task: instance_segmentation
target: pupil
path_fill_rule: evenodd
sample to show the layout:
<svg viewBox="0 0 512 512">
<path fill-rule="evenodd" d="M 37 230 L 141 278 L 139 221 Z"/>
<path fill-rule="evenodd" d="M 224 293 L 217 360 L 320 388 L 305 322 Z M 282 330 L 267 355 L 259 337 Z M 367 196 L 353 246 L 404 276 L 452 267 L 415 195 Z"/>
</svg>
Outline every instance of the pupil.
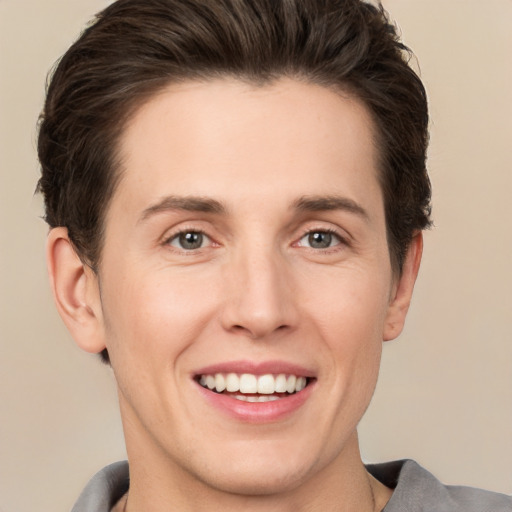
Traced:
<svg viewBox="0 0 512 512">
<path fill-rule="evenodd" d="M 316 248 L 326 248 L 330 247 L 332 239 L 332 235 L 329 233 L 320 232 L 316 232 L 309 235 L 309 243 L 311 247 Z"/>
<path fill-rule="evenodd" d="M 185 249 L 196 249 L 201 247 L 203 240 L 203 236 L 201 233 L 193 232 L 187 232 L 189 233 L 184 233 L 180 235 L 179 239 L 181 246 Z"/>
</svg>

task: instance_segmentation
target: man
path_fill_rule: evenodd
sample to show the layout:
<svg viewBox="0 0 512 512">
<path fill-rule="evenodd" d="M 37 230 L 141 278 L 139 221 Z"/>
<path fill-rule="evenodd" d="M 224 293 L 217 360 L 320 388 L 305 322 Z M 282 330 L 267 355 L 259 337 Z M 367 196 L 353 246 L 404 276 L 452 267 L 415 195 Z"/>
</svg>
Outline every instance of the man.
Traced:
<svg viewBox="0 0 512 512">
<path fill-rule="evenodd" d="M 111 364 L 116 377 L 129 464 L 121 464 L 104 469 L 87 487 L 74 510 L 261 510 L 356 511 L 441 510 L 510 510 L 510 498 L 473 489 L 446 488 L 412 461 L 365 468 L 360 456 L 356 428 L 375 389 L 383 341 L 397 337 L 403 326 L 421 260 L 422 230 L 430 225 L 430 187 L 425 168 L 428 117 L 424 87 L 405 61 L 404 49 L 383 11 L 357 0 L 230 0 L 121 0 L 108 7 L 63 57 L 49 86 L 38 142 L 43 172 L 40 184 L 47 205 L 49 270 L 57 308 L 79 347 L 99 354 Z"/>
</svg>

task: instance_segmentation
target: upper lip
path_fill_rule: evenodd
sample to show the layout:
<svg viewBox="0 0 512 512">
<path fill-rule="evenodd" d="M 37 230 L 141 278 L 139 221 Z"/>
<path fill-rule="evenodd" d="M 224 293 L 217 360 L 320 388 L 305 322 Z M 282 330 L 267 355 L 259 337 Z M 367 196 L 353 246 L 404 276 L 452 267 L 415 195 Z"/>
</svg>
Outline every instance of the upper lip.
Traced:
<svg viewBox="0 0 512 512">
<path fill-rule="evenodd" d="M 257 362 L 244 360 L 237 360 L 235 361 L 228 361 L 214 364 L 201 368 L 194 372 L 194 376 L 203 375 L 210 375 L 218 373 L 227 373 L 263 375 L 268 374 L 283 374 L 310 377 L 315 377 L 315 373 L 312 370 L 296 364 L 278 360 Z"/>
</svg>

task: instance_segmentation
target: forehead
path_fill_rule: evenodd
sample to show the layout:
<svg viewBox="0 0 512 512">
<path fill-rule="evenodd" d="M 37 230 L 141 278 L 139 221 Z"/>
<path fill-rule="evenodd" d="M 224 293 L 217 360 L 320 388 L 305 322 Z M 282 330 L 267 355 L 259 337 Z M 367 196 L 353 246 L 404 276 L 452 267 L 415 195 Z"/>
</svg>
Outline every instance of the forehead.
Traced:
<svg viewBox="0 0 512 512">
<path fill-rule="evenodd" d="M 340 92 L 313 84 L 289 79 L 282 79 L 269 85 L 258 86 L 233 79 L 221 79 L 208 82 L 193 82 L 170 86 L 156 94 L 133 115 L 121 138 L 122 178 L 118 191 L 130 204 L 140 210 L 147 207 L 147 203 L 167 194 L 212 196 L 229 202 L 234 193 L 238 199 L 265 202 L 279 191 L 292 202 L 307 192 L 311 194 L 349 194 L 371 198 L 370 190 L 376 192 L 380 204 L 380 189 L 378 185 L 373 123 L 367 109 L 357 100 Z"/>
</svg>

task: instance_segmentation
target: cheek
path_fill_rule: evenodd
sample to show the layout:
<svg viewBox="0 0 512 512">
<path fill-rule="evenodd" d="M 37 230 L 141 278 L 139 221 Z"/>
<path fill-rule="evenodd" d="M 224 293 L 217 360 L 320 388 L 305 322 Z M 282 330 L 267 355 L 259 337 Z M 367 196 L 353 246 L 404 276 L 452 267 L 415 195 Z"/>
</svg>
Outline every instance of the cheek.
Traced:
<svg viewBox="0 0 512 512">
<path fill-rule="evenodd" d="M 355 347 L 377 339 L 382 342 L 383 328 L 389 305 L 390 281 L 387 276 L 384 268 L 382 273 L 376 272 L 355 271 L 351 269 L 343 269 L 339 272 L 327 276 L 322 279 L 318 276 L 313 280 L 316 284 L 315 290 L 306 295 L 306 304 L 328 336 L 340 336 Z"/>
<path fill-rule="evenodd" d="M 348 416 L 353 420 L 352 426 L 355 428 L 369 404 L 377 383 L 382 350 L 383 328 L 386 309 L 386 301 L 380 299 L 378 291 L 369 287 L 369 293 L 362 295 L 358 294 L 348 295 L 338 311 L 336 327 L 337 336 L 331 339 L 332 358 L 335 362 L 334 373 L 334 389 L 338 390 L 339 398 L 337 408 L 337 419 L 342 425 Z M 352 412 L 347 415 L 347 410 Z"/>
<path fill-rule="evenodd" d="M 139 280 L 132 275 L 129 281 L 121 281 L 119 286 L 109 286 L 115 293 L 104 298 L 104 311 L 107 329 L 107 347 L 113 358 L 118 354 L 134 360 L 138 367 L 153 364 L 162 364 L 173 365 L 175 356 L 191 344 L 212 312 L 212 304 L 208 302 L 208 297 L 202 285 L 194 280 L 180 279 L 175 276 L 166 276 L 165 272 L 156 272 L 143 275 Z"/>
<path fill-rule="evenodd" d="M 197 298 L 205 295 L 204 289 L 198 290 L 199 285 L 174 278 L 166 278 L 164 272 L 156 272 L 137 279 L 132 275 L 129 283 L 118 281 L 119 285 L 109 287 L 116 292 L 104 298 L 104 311 L 107 329 L 107 347 L 117 382 L 122 404 L 136 415 L 143 425 L 150 418 L 161 415 L 161 421 L 171 421 L 166 416 L 166 405 L 172 401 L 180 380 L 186 372 L 183 356 L 193 346 L 211 315 L 212 304 Z"/>
<path fill-rule="evenodd" d="M 380 277 L 374 272 L 372 280 L 364 273 L 353 272 L 325 282 L 323 293 L 309 299 L 311 319 L 313 318 L 317 329 L 321 334 L 326 349 L 329 353 L 331 364 L 330 371 L 338 389 L 359 389 L 358 393 L 365 394 L 372 393 L 378 373 L 382 347 L 383 333 L 388 306 L 389 281 Z"/>
</svg>

